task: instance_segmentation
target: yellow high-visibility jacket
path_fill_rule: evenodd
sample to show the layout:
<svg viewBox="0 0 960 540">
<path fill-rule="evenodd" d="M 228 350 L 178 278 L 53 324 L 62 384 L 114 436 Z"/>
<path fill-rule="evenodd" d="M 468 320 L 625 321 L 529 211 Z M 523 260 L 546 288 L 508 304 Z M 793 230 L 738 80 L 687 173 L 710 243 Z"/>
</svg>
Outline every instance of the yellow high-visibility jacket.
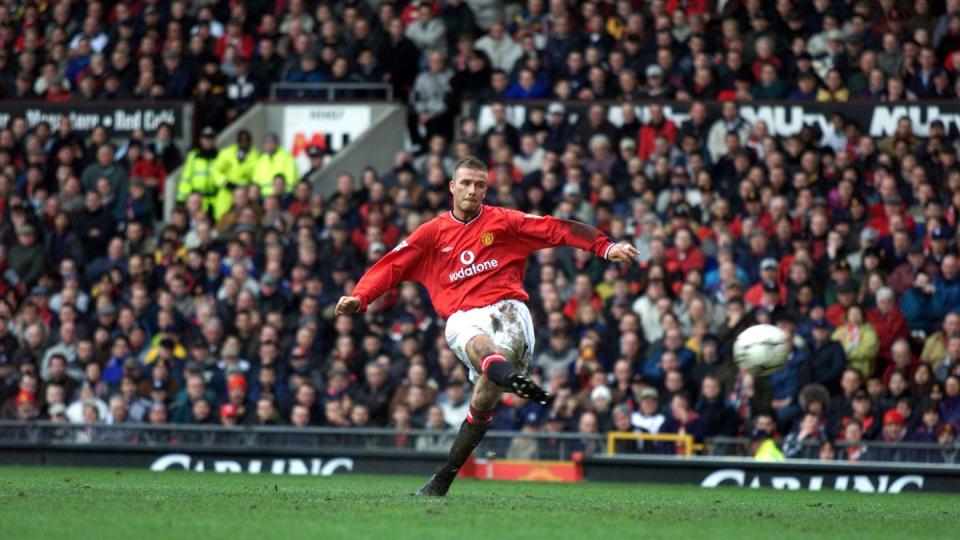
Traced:
<svg viewBox="0 0 960 540">
<path fill-rule="evenodd" d="M 223 149 L 218 153 L 213 165 L 213 178 L 218 190 L 213 206 L 215 219 L 219 219 L 223 214 L 227 212 L 232 204 L 232 189 L 227 185 L 244 186 L 252 184 L 260 154 L 255 148 L 250 148 L 242 160 L 238 156 L 239 148 L 236 143 Z"/>
<path fill-rule="evenodd" d="M 213 176 L 213 164 L 216 157 L 205 156 L 199 148 L 195 148 L 188 153 L 185 163 L 177 188 L 177 202 L 184 202 L 194 192 L 198 192 L 202 196 L 205 209 L 210 209 L 216 196 L 218 189 Z"/>
<path fill-rule="evenodd" d="M 276 175 L 282 174 L 285 179 L 287 193 L 292 192 L 299 178 L 296 162 L 290 152 L 283 148 L 278 147 L 274 154 L 261 153 L 258 160 L 254 175 L 254 182 L 260 187 L 261 195 L 265 197 L 274 194 L 273 180 Z"/>
</svg>

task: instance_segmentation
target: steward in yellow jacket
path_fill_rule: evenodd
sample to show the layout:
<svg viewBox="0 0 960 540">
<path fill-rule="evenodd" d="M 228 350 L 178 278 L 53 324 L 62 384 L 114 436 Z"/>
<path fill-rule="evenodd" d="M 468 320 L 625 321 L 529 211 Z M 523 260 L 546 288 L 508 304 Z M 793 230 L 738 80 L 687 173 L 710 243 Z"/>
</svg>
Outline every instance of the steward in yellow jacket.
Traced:
<svg viewBox="0 0 960 540">
<path fill-rule="evenodd" d="M 291 153 L 287 150 L 279 146 L 278 136 L 272 133 L 267 135 L 264 146 L 264 150 L 259 156 L 254 175 L 254 182 L 259 186 L 262 198 L 275 194 L 274 179 L 278 174 L 284 177 L 286 194 L 292 192 L 299 179 L 297 165 Z"/>
<path fill-rule="evenodd" d="M 237 142 L 223 149 L 218 153 L 213 166 L 213 178 L 218 188 L 216 199 L 213 207 L 215 220 L 219 220 L 221 216 L 229 210 L 233 199 L 233 190 L 237 187 L 247 186 L 252 183 L 260 155 L 258 151 L 252 147 L 252 138 L 248 130 L 241 130 L 238 135 Z"/>
</svg>

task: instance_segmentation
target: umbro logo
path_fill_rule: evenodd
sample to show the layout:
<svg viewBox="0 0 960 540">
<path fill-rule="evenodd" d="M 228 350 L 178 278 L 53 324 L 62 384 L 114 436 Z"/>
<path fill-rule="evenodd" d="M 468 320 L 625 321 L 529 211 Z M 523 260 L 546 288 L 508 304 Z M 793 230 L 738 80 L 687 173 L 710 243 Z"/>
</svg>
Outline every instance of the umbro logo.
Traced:
<svg viewBox="0 0 960 540">
<path fill-rule="evenodd" d="M 441 249 L 441 253 L 446 253 L 450 252 L 454 249 L 452 246 L 448 246 Z"/>
</svg>

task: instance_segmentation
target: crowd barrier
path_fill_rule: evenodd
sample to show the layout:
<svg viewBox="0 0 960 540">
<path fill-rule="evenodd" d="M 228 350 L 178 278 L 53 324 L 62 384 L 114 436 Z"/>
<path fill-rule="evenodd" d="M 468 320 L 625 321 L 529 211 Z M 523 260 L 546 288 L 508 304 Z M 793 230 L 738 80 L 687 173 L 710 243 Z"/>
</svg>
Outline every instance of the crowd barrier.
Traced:
<svg viewBox="0 0 960 540">
<path fill-rule="evenodd" d="M 158 471 L 182 470 L 224 473 L 278 474 L 326 476 L 347 473 L 429 475 L 442 465 L 456 433 L 425 430 L 398 431 L 390 429 L 190 426 L 133 424 L 88 426 L 71 424 L 0 422 L 0 465 L 136 468 Z M 486 479 L 578 482 L 603 481 L 689 484 L 704 487 L 738 487 L 820 491 L 831 490 L 894 494 L 906 491 L 960 492 L 960 467 L 952 463 L 870 463 L 824 462 L 802 459 L 773 463 L 759 462 L 750 458 L 684 454 L 693 446 L 685 438 L 614 438 L 596 435 L 491 431 L 474 453 L 475 458 L 461 470 L 461 476 Z M 729 452 L 746 444 L 744 439 L 707 440 L 703 452 Z M 678 455 L 675 445 L 685 448 Z"/>
</svg>

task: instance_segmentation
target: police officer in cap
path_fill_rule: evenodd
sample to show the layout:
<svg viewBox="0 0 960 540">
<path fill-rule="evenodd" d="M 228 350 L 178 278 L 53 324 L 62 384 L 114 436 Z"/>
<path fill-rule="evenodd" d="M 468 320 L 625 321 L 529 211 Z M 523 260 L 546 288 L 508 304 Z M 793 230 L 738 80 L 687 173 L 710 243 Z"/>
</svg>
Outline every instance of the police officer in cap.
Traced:
<svg viewBox="0 0 960 540">
<path fill-rule="evenodd" d="M 307 150 L 307 155 L 309 159 L 309 169 L 301 178 L 309 179 L 323 169 L 324 163 L 325 153 L 318 145 L 310 145 Z"/>
<path fill-rule="evenodd" d="M 200 134 L 200 141 L 199 146 L 194 148 L 188 153 L 177 189 L 177 202 L 184 203 L 192 193 L 197 192 L 202 196 L 204 210 L 209 212 L 214 204 L 218 190 L 213 171 L 214 162 L 217 156 L 216 141 L 216 131 L 208 126 L 203 128 Z"/>
</svg>

